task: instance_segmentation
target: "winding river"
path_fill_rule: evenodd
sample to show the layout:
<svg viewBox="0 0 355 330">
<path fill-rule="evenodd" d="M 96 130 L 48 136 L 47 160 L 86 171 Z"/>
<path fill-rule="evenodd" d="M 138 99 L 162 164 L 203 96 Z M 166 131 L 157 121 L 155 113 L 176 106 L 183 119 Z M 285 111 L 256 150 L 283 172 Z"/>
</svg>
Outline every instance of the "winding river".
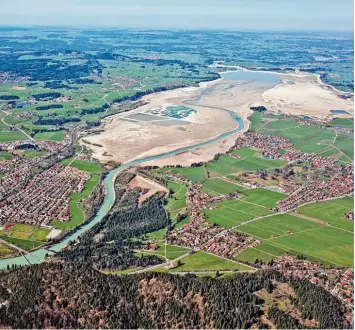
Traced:
<svg viewBox="0 0 355 330">
<path fill-rule="evenodd" d="M 114 181 L 118 173 L 130 167 L 144 163 L 152 160 L 161 159 L 190 150 L 205 146 L 234 134 L 244 129 L 244 122 L 240 117 L 230 110 L 221 108 L 208 106 L 209 108 L 213 108 L 220 111 L 227 111 L 237 124 L 236 128 L 213 138 L 197 144 L 181 148 L 168 152 L 131 161 L 124 164 L 110 171 L 105 178 L 103 182 L 106 189 L 106 195 L 103 203 L 93 219 L 89 222 L 83 225 L 81 228 L 50 248 L 51 251 L 58 252 L 66 246 L 67 246 L 70 241 L 74 241 L 81 235 L 101 221 L 110 210 L 115 200 Z M 14 264 L 19 265 L 24 265 L 40 263 L 44 261 L 46 254 L 51 254 L 51 252 L 43 248 L 29 253 L 24 256 L 22 256 L 0 260 L 0 268 L 5 268 Z M 247 71 L 242 74 L 232 73 L 223 73 L 222 76 L 225 79 L 240 80 L 254 80 L 270 82 L 270 73 L 257 72 L 257 76 L 255 72 Z M 185 103 L 187 104 L 193 104 L 201 99 L 202 94 L 196 98 Z M 273 79 L 275 84 L 277 83 L 274 75 Z"/>
</svg>

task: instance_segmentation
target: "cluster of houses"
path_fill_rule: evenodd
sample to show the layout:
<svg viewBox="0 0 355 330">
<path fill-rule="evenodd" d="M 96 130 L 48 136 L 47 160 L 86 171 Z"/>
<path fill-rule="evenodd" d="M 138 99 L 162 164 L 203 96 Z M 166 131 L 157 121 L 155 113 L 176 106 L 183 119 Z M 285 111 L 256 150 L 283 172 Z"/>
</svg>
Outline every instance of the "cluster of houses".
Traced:
<svg viewBox="0 0 355 330">
<path fill-rule="evenodd" d="M 339 268 L 328 268 L 322 267 L 318 264 L 307 260 L 301 259 L 291 255 L 285 254 L 285 255 L 275 258 L 272 263 L 265 264 L 261 265 L 263 269 L 274 269 L 279 271 L 287 277 L 300 278 L 307 278 L 313 283 L 322 286 L 345 303 L 354 307 L 354 273 L 353 269 Z"/>
<path fill-rule="evenodd" d="M 85 181 L 89 179 L 89 174 L 78 169 L 60 164 L 57 164 L 39 174 L 35 174 L 29 179 L 24 188 L 0 201 L 0 222 L 8 221 L 42 225 L 47 225 L 52 220 L 68 221 L 70 217 L 69 203 L 71 194 L 81 192 L 83 189 Z"/>
<path fill-rule="evenodd" d="M 302 204 L 339 197 L 352 193 L 354 188 L 354 173 L 353 164 L 348 164 L 342 171 L 340 170 L 327 181 L 314 180 L 310 180 L 294 192 L 281 201 L 279 201 L 276 207 L 276 211 L 281 212 L 285 212 L 293 209 Z"/>
</svg>

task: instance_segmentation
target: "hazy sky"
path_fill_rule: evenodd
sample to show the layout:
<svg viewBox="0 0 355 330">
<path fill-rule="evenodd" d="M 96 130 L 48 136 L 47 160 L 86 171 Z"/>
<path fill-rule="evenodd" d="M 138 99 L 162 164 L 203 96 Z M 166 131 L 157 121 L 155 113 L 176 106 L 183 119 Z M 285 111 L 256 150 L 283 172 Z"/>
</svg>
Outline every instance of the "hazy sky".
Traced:
<svg viewBox="0 0 355 330">
<path fill-rule="evenodd" d="M 106 26 L 147 28 L 219 28 L 251 30 L 353 30 L 353 0 L 0 0 L 0 25 L 43 25 Z"/>
</svg>

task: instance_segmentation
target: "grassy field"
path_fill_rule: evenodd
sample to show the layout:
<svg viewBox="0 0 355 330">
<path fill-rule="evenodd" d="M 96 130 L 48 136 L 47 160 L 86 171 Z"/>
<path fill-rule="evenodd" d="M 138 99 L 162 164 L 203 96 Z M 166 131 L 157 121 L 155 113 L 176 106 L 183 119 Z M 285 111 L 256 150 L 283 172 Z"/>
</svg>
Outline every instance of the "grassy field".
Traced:
<svg viewBox="0 0 355 330">
<path fill-rule="evenodd" d="M 183 184 L 173 181 L 169 181 L 168 184 L 168 188 L 172 190 L 173 194 L 172 195 L 168 200 L 168 204 L 165 206 L 172 216 L 176 215 L 177 213 L 186 207 L 186 202 L 187 188 Z"/>
<path fill-rule="evenodd" d="M 354 145 L 353 138 L 344 134 L 340 134 L 339 133 L 334 143 L 334 139 L 336 135 L 334 130 L 331 129 L 308 125 L 303 125 L 290 120 L 279 120 L 275 121 L 272 121 L 266 124 L 258 130 L 259 133 L 269 135 L 280 136 L 290 140 L 294 145 L 295 148 L 307 153 L 317 152 L 321 153 L 326 146 L 332 146 L 334 144 L 338 149 L 334 148 L 329 156 L 337 155 L 339 152 L 338 148 L 344 155 L 346 160 L 349 161 L 348 157 L 353 159 L 354 155 L 353 153 Z"/>
<path fill-rule="evenodd" d="M 0 142 L 8 142 L 22 140 L 26 140 L 28 139 L 26 135 L 21 132 L 16 130 L 17 131 L 0 131 Z"/>
<path fill-rule="evenodd" d="M 166 255 L 167 259 L 175 259 L 185 254 L 189 251 L 187 248 L 176 246 L 171 245 L 167 245 L 166 248 Z M 165 244 L 160 244 L 160 245 L 157 250 L 153 251 L 143 251 L 137 252 L 137 256 L 140 256 L 142 252 L 143 254 L 144 255 L 156 255 L 160 256 L 165 257 Z"/>
<path fill-rule="evenodd" d="M 267 189 L 259 188 L 255 188 L 257 189 L 249 189 L 243 192 L 243 200 L 252 203 L 266 207 L 270 208 L 275 206 L 277 202 L 285 198 L 286 196 L 287 195 L 281 193 L 272 191 Z"/>
<path fill-rule="evenodd" d="M 0 160 L 11 160 L 13 157 L 11 153 L 4 151 L 0 151 Z"/>
<path fill-rule="evenodd" d="M 354 120 L 349 118 L 337 118 L 333 120 L 329 123 L 332 126 L 347 128 L 352 129 L 354 128 Z"/>
<path fill-rule="evenodd" d="M 2 243 L 0 243 L 0 257 L 3 258 L 9 256 L 14 253 L 14 250 L 8 246 Z"/>
<path fill-rule="evenodd" d="M 96 173 L 102 173 L 103 171 L 102 167 L 99 165 L 95 163 L 83 160 L 79 160 L 77 159 L 73 161 L 73 158 L 69 158 L 62 161 L 61 160 L 61 164 L 65 164 L 66 165 L 70 164 L 70 166 L 74 167 L 87 172 Z"/>
<path fill-rule="evenodd" d="M 180 174 L 187 178 L 188 179 L 194 182 L 200 182 L 205 179 L 205 177 L 206 175 L 204 166 L 199 166 L 201 167 L 196 167 L 176 168 L 170 169 L 167 171 L 173 174 Z"/>
<path fill-rule="evenodd" d="M 305 205 L 297 209 L 300 214 L 325 221 L 331 224 L 332 226 L 354 232 L 354 221 L 345 218 L 344 215 L 346 213 L 354 210 L 354 198 L 350 197 L 345 197 L 338 199 L 329 201 L 319 202 L 314 203 Z"/>
<path fill-rule="evenodd" d="M 27 224 L 14 224 L 10 227 L 5 230 L 8 224 L 2 227 L 4 228 L 0 232 L 1 238 L 26 250 L 28 250 L 39 246 L 46 241 L 46 237 L 50 231 L 49 229 Z"/>
<path fill-rule="evenodd" d="M 44 243 L 42 242 L 25 239 L 22 239 L 10 236 L 6 236 L 0 235 L 0 238 L 7 242 L 8 242 L 17 246 L 25 250 L 30 250 L 38 247 L 42 245 Z"/>
<path fill-rule="evenodd" d="M 275 258 L 276 257 L 272 255 L 264 252 L 255 248 L 248 248 L 245 250 L 237 256 L 237 259 L 243 262 L 246 262 L 255 263 L 256 259 L 261 260 L 264 262 L 268 262 Z"/>
<path fill-rule="evenodd" d="M 354 255 L 353 250 L 353 234 L 349 232 L 335 228 L 323 226 L 319 223 L 286 214 L 282 214 L 258 220 L 244 225 L 238 228 L 238 230 L 247 233 L 268 243 L 268 251 L 260 245 L 257 249 L 269 254 L 281 255 L 282 250 L 297 255 L 303 255 L 312 260 L 317 260 L 324 264 L 331 264 L 345 266 L 353 266 L 353 259 Z M 272 253 L 270 246 L 278 252 Z"/>
<path fill-rule="evenodd" d="M 243 192 L 247 189 L 230 181 L 225 181 L 229 179 L 226 178 L 226 180 L 218 178 L 212 178 L 214 179 L 209 179 L 205 181 L 204 181 L 202 190 L 212 195 L 226 195 L 233 192 Z"/>
<path fill-rule="evenodd" d="M 258 155 L 258 150 L 249 148 L 242 148 L 239 150 L 233 151 L 233 153 L 241 158 L 235 158 L 230 156 L 224 155 L 220 156 L 219 159 L 211 163 L 208 163 L 206 166 L 208 170 L 213 172 L 215 177 L 217 175 L 221 176 L 246 171 L 253 171 L 265 169 L 278 168 L 286 165 L 286 161 L 282 160 L 270 160 L 263 158 Z"/>
<path fill-rule="evenodd" d="M 215 256 L 201 251 L 197 252 L 181 259 L 182 266 L 177 267 L 170 270 L 172 272 L 188 272 L 199 271 L 236 270 L 247 270 L 251 269 L 247 266 Z"/>
<path fill-rule="evenodd" d="M 39 157 L 43 156 L 48 153 L 44 151 L 30 150 L 25 150 L 24 155 L 26 157 L 30 158 L 35 157 Z"/>
<path fill-rule="evenodd" d="M 218 207 L 216 209 L 208 210 L 203 211 L 206 216 L 206 220 L 211 223 L 215 223 L 223 227 L 227 228 L 232 227 L 236 225 L 257 217 L 266 215 L 272 213 L 264 207 L 252 204 L 239 200 L 226 200 L 219 203 L 213 204 L 213 205 Z"/>
<path fill-rule="evenodd" d="M 46 140 L 59 141 L 63 140 L 65 133 L 65 131 L 63 130 L 58 130 L 60 131 L 44 132 L 40 132 L 35 134 L 34 137 L 37 140 Z"/>
<path fill-rule="evenodd" d="M 79 203 L 81 199 L 90 195 L 95 187 L 99 182 L 99 175 L 94 174 L 90 179 L 85 182 L 83 191 L 80 193 L 75 193 L 70 195 L 70 221 L 52 221 L 51 224 L 53 227 L 64 230 L 71 229 L 77 226 L 83 222 L 85 218 L 83 211 Z"/>
</svg>

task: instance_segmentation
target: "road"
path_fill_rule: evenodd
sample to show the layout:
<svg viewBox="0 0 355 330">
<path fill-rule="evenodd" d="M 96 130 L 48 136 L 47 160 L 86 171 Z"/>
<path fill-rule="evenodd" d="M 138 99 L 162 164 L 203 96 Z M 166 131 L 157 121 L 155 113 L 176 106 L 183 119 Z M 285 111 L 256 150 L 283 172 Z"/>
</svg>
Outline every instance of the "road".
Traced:
<svg viewBox="0 0 355 330">
<path fill-rule="evenodd" d="M 14 128 L 23 133 L 28 139 L 32 141 L 36 144 L 38 144 L 38 141 L 37 141 L 28 134 L 23 130 L 22 129 L 17 127 L 17 126 L 6 123 L 5 118 L 11 114 L 3 110 L 0 110 L 6 115 L 0 119 L 3 123 L 5 125 L 11 128 Z"/>
</svg>

